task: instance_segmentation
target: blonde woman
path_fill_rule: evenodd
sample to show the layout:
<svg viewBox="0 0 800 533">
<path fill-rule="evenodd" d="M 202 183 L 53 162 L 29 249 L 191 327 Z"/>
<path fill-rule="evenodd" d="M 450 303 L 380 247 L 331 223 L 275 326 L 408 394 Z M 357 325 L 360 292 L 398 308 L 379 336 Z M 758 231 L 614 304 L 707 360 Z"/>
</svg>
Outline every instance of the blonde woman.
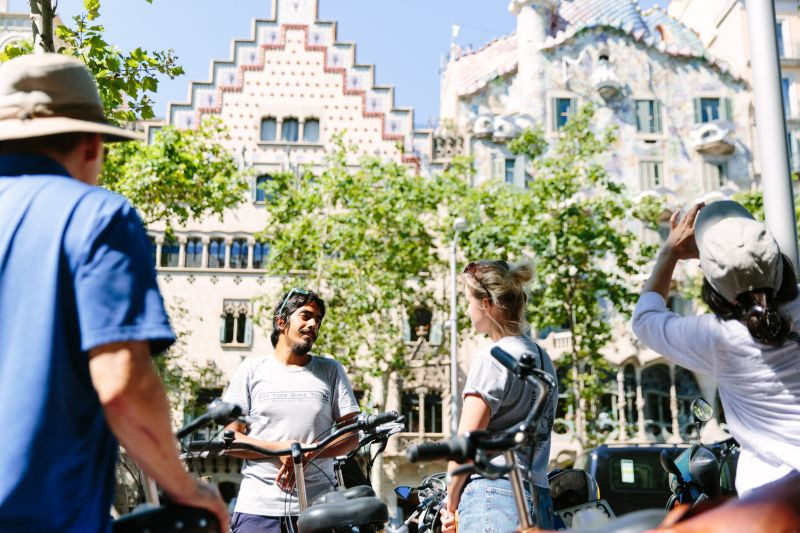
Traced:
<svg viewBox="0 0 800 533">
<path fill-rule="evenodd" d="M 481 429 L 502 430 L 525 419 L 535 399 L 533 387 L 516 378 L 490 355 L 490 349 L 496 346 L 518 359 L 525 353 L 533 354 L 538 366 L 555 377 L 555 371 L 550 356 L 527 335 L 524 314 L 528 298 L 526 287 L 534 274 L 529 264 L 511 265 L 502 260 L 469 262 L 463 273 L 465 295 L 468 302 L 468 314 L 477 333 L 489 336 L 494 343 L 473 354 L 469 373 L 463 393 L 463 404 L 458 434 Z M 475 475 L 471 476 L 456 476 L 448 487 L 448 502 L 442 513 L 443 533 L 456 531 L 456 511 L 458 518 L 458 528 L 465 532 L 487 531 L 502 533 L 514 532 L 520 525 L 508 477 L 492 480 Z M 549 457 L 550 439 L 558 392 L 554 391 L 538 429 L 536 446 L 532 459 L 526 450 L 517 451 L 518 464 L 522 471 L 530 506 L 532 494 L 538 501 L 538 507 L 531 508 L 534 521 L 540 528 L 551 529 L 553 525 L 553 511 L 546 471 Z M 452 471 L 459 465 L 451 463 L 448 470 Z M 503 463 L 502 455 L 492 461 Z"/>
</svg>

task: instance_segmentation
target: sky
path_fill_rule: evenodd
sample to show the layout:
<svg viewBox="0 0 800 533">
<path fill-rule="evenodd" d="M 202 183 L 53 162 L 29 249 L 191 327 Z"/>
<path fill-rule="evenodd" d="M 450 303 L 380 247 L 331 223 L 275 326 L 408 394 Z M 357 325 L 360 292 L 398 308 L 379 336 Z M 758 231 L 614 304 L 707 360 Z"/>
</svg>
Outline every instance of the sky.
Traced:
<svg viewBox="0 0 800 533">
<path fill-rule="evenodd" d="M 356 59 L 360 64 L 374 64 L 377 84 L 395 86 L 395 104 L 399 107 L 414 107 L 416 126 L 427 126 L 438 114 L 440 64 L 450 47 L 452 25 L 457 24 L 461 27 L 457 43 L 478 48 L 492 39 L 513 32 L 515 19 L 507 10 L 508 0 L 319 0 L 320 19 L 337 21 L 338 40 L 357 43 Z M 230 59 L 232 40 L 251 38 L 252 18 L 270 18 L 271 0 L 155 0 L 150 5 L 144 0 L 103 0 L 100 21 L 106 28 L 106 41 L 126 50 L 140 47 L 151 50 L 173 49 L 187 74 L 174 80 L 163 79 L 154 98 L 156 116 L 164 117 L 168 103 L 186 101 L 190 82 L 207 80 L 212 59 Z M 58 0 L 59 15 L 66 20 L 82 12 L 83 0 Z M 643 10 L 657 4 L 666 7 L 669 0 L 639 0 Z M 10 0 L 11 11 L 26 11 L 27 0 Z"/>
</svg>

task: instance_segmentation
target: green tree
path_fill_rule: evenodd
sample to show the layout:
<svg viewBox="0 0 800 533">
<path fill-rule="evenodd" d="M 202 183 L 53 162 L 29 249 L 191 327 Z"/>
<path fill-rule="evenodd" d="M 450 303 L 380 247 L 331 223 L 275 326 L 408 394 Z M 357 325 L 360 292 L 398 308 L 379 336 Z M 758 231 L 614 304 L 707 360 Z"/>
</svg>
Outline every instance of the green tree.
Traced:
<svg viewBox="0 0 800 533">
<path fill-rule="evenodd" d="M 136 206 L 146 225 L 162 221 L 170 231 L 173 224 L 184 224 L 191 218 L 199 219 L 211 215 L 222 216 L 225 210 L 240 203 L 249 187 L 246 174 L 240 171 L 232 155 L 221 143 L 230 137 L 219 119 L 209 117 L 195 130 L 183 130 L 169 126 L 155 134 L 154 142 L 150 144 L 132 142 L 115 144 L 109 149 L 100 179 L 101 185 L 125 196 Z"/>
<path fill-rule="evenodd" d="M 346 147 L 339 136 L 322 172 L 317 175 L 278 174 L 266 183 L 268 222 L 262 236 L 271 246 L 267 271 L 285 278 L 284 290 L 292 286 L 305 287 L 321 292 L 329 307 L 316 350 L 333 355 L 360 376 L 386 374 L 405 368 L 406 349 L 402 341 L 406 316 L 412 307 L 420 304 L 435 310 L 437 306 L 432 279 L 443 267 L 437 237 L 441 222 L 437 212 L 444 188 L 438 180 L 412 175 L 406 167 L 395 163 L 384 163 L 374 158 L 364 158 L 356 168 L 347 164 L 353 148 Z M 271 295 L 261 313 L 261 322 L 271 319 L 275 296 Z"/>
<path fill-rule="evenodd" d="M 537 330 L 563 329 L 572 333 L 572 345 L 559 362 L 560 368 L 569 369 L 562 384 L 567 388 L 567 403 L 576 414 L 576 433 L 585 446 L 603 438 L 595 424 L 600 400 L 607 385 L 609 368 L 601 353 L 612 337 L 612 322 L 616 316 L 628 316 L 638 291 L 631 281 L 655 250 L 641 244 L 629 225 L 634 216 L 652 218 L 659 214 L 658 202 L 648 200 L 644 205 L 633 205 L 622 185 L 616 182 L 604 168 L 604 155 L 617 139 L 613 128 L 597 131 L 593 125 L 594 107 L 588 105 L 575 112 L 554 141 L 549 143 L 541 130 L 527 130 L 509 144 L 512 151 L 529 159 L 531 177 L 526 190 L 493 180 L 466 192 L 456 210 L 469 220 L 469 229 L 460 235 L 460 245 L 468 258 L 506 257 L 515 260 L 533 257 L 536 272 L 529 309 L 530 322 Z"/>
<path fill-rule="evenodd" d="M 100 184 L 127 197 L 138 210 L 146 224 L 164 223 L 170 233 L 173 225 L 212 215 L 218 215 L 241 202 L 247 189 L 247 174 L 240 172 L 235 159 L 222 144 L 229 136 L 219 120 L 206 120 L 195 130 L 182 130 L 168 126 L 159 131 L 151 145 L 134 142 L 109 144 Z M 114 124 L 131 124 L 154 117 L 152 95 L 158 92 L 159 76 L 174 78 L 184 73 L 173 51 L 150 51 L 140 47 L 126 53 L 104 39 L 105 28 L 99 22 L 101 0 L 84 0 L 85 13 L 72 18 L 71 23 L 57 26 L 53 40 L 53 23 L 57 0 L 29 0 L 34 42 L 12 43 L 0 52 L 0 62 L 28 53 L 55 52 L 76 57 L 83 61 L 96 79 L 107 122 Z M 178 346 L 155 361 L 174 402 L 191 401 L 198 388 L 206 385 L 217 372 L 213 367 L 190 364 L 181 359 L 183 353 L 180 340 Z M 172 311 L 182 316 L 179 308 L 173 307 Z"/>
</svg>

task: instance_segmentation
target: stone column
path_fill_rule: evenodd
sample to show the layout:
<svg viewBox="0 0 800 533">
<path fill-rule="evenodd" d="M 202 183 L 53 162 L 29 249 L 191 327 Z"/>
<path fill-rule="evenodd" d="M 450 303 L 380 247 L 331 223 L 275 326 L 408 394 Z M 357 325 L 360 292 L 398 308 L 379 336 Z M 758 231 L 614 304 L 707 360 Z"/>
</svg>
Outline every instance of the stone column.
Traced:
<svg viewBox="0 0 800 533">
<path fill-rule="evenodd" d="M 186 235 L 183 235 L 178 237 L 179 250 L 178 265 L 179 268 L 182 268 L 186 266 L 186 247 L 188 239 Z"/>
<path fill-rule="evenodd" d="M 299 118 L 298 121 L 298 142 L 303 142 L 304 138 L 304 133 L 305 121 L 303 118 Z"/>
<path fill-rule="evenodd" d="M 669 363 L 670 375 L 670 406 L 672 425 L 672 435 L 668 441 L 672 443 L 677 443 L 683 440 L 680 435 L 679 416 L 678 402 L 675 383 L 676 369 L 675 365 Z"/>
<path fill-rule="evenodd" d="M 617 371 L 616 382 L 617 380 L 617 391 L 618 399 L 617 403 L 619 436 L 618 439 L 620 442 L 624 442 L 628 440 L 627 429 L 626 411 L 627 399 L 625 394 L 624 379 L 624 368 L 620 367 Z"/>
<path fill-rule="evenodd" d="M 210 240 L 210 236 L 201 236 L 202 249 L 201 262 L 202 268 L 208 268 L 208 259 L 209 255 L 208 251 Z"/>
<path fill-rule="evenodd" d="M 155 237 L 156 247 L 156 263 L 155 267 L 160 269 L 161 263 L 162 250 L 164 241 L 164 235 L 162 234 Z"/>
<path fill-rule="evenodd" d="M 230 261 L 231 247 L 233 238 L 229 236 L 224 238 L 225 253 L 224 258 L 224 268 L 230 268 Z"/>
<path fill-rule="evenodd" d="M 645 423 L 644 406 L 644 401 L 641 384 L 641 378 L 642 370 L 639 366 L 635 368 L 636 382 L 636 396 L 637 418 L 637 438 L 641 441 L 646 441 Z"/>
<path fill-rule="evenodd" d="M 419 429 L 418 433 L 424 433 L 425 423 L 425 396 L 427 393 L 427 388 L 422 387 L 417 389 L 418 400 L 419 410 L 419 417 L 418 419 Z"/>
<path fill-rule="evenodd" d="M 253 269 L 253 254 L 254 250 L 253 250 L 255 243 L 255 239 L 252 237 L 248 237 L 247 241 L 248 249 L 247 258 L 247 262 L 246 269 Z"/>
</svg>

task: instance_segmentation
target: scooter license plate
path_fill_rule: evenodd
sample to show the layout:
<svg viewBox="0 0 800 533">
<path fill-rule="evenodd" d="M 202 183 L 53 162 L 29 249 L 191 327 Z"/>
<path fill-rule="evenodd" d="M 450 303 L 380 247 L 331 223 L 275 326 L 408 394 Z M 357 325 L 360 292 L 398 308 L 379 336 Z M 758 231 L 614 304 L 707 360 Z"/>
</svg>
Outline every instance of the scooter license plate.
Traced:
<svg viewBox="0 0 800 533">
<path fill-rule="evenodd" d="M 585 503 L 580 505 L 558 510 L 556 513 L 560 516 L 568 528 L 575 527 L 583 527 L 597 525 L 605 523 L 615 518 L 614 514 L 606 500 L 601 499 Z"/>
</svg>

